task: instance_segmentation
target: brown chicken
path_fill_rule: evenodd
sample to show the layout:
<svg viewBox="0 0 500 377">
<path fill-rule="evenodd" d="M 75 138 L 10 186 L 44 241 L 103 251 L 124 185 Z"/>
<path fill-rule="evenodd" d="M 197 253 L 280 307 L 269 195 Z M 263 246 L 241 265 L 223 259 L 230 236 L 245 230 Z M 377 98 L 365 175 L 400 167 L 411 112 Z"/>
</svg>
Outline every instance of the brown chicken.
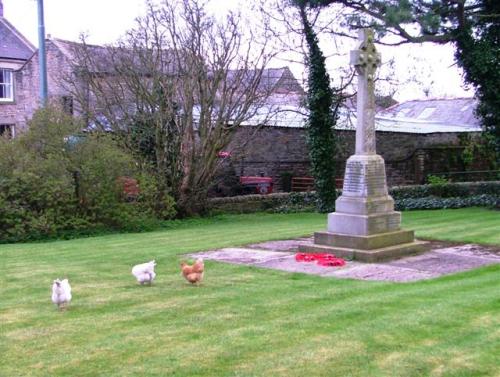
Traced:
<svg viewBox="0 0 500 377">
<path fill-rule="evenodd" d="M 188 282 L 198 285 L 203 280 L 204 270 L 204 264 L 203 259 L 199 258 L 194 264 L 190 266 L 184 262 L 181 263 L 182 274 Z"/>
</svg>

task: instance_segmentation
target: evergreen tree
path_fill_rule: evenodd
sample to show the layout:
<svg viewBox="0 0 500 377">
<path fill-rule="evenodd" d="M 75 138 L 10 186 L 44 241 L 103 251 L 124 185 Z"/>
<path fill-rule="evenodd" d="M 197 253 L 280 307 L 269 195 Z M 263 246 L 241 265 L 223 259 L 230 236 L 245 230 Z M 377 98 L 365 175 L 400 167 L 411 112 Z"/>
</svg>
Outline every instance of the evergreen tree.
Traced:
<svg viewBox="0 0 500 377">
<path fill-rule="evenodd" d="M 476 111 L 481 118 L 486 140 L 493 148 L 496 154 L 496 162 L 499 163 L 498 159 L 500 155 L 500 1 L 482 0 L 482 14 L 491 16 L 478 18 L 476 23 L 464 18 L 464 26 L 456 30 L 456 45 L 457 49 L 455 55 L 459 65 L 464 69 L 466 81 L 473 84 L 476 90 L 476 95 L 479 100 L 479 105 Z"/>
</svg>

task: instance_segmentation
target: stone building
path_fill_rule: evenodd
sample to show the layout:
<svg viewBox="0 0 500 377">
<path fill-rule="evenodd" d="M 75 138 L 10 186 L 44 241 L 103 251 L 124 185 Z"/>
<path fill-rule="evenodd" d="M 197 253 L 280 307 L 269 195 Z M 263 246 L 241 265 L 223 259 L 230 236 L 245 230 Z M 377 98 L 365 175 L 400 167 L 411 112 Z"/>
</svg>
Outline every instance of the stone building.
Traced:
<svg viewBox="0 0 500 377">
<path fill-rule="evenodd" d="M 39 93 L 39 59 L 38 50 L 4 17 L 2 1 L 0 0 L 0 129 L 2 133 L 8 131 L 12 137 L 26 129 L 29 120 L 40 106 Z M 71 74 L 71 66 L 65 42 L 54 39 L 46 39 L 48 89 L 49 101 L 60 105 L 69 113 L 73 114 L 73 100 L 64 87 L 63 82 L 65 77 Z"/>
<path fill-rule="evenodd" d="M 94 120 L 86 119 L 90 128 L 101 120 L 101 126 L 106 126 L 107 121 L 100 111 L 96 107 L 92 91 L 79 78 L 78 73 L 79 69 L 76 56 L 84 51 L 92 56 L 93 62 L 90 67 L 95 75 L 103 81 L 105 88 L 112 88 L 115 80 L 113 75 L 108 73 L 109 67 L 117 63 L 110 56 L 110 51 L 102 46 L 86 45 L 84 49 L 80 43 L 48 37 L 46 41 L 47 73 L 49 103 L 60 106 L 68 113 L 77 116 L 84 113 L 80 107 L 85 107 L 88 115 L 92 113 Z M 4 125 L 2 129 L 10 130 L 12 136 L 26 129 L 28 122 L 39 107 L 39 57 L 38 52 L 4 17 L 0 17 L 0 65 L 8 83 L 0 83 L 0 90 L 5 91 L 5 99 L 0 98 L 0 124 Z M 277 98 L 296 98 L 304 96 L 304 91 L 288 67 L 267 69 L 262 72 L 262 77 L 259 89 L 263 91 L 273 91 L 273 102 Z M 229 78 L 232 72 L 236 78 L 240 73 L 233 71 L 229 71 Z M 249 72 L 249 77 L 256 73 Z M 166 69 L 175 69 L 170 66 Z"/>
<path fill-rule="evenodd" d="M 24 114 L 22 102 L 24 88 L 22 84 L 22 70 L 35 53 L 36 49 L 11 23 L 4 18 L 2 1 L 0 0 L 0 134 L 3 135 L 15 136 L 16 131 L 16 127 L 20 119 L 24 118 Z"/>
<path fill-rule="evenodd" d="M 377 136 L 377 150 L 385 159 L 389 185 L 421 183 L 429 173 L 465 170 L 461 157 L 464 135 L 473 135 L 480 132 L 479 120 L 474 116 L 475 101 L 471 99 L 447 99 L 439 100 L 410 101 L 395 105 L 378 113 L 376 118 Z M 273 177 L 279 188 L 280 178 L 284 174 L 296 176 L 309 176 L 309 161 L 306 135 L 304 110 L 301 105 L 305 94 L 303 88 L 287 67 L 267 69 L 262 76 L 262 88 L 273 93 L 268 100 L 270 109 L 277 110 L 272 119 L 264 124 L 258 116 L 236 131 L 235 138 L 227 150 L 231 155 L 231 161 L 237 175 L 264 175 Z M 0 0 L 0 133 L 14 136 L 26 128 L 29 120 L 39 106 L 38 50 L 4 18 Z M 77 43 L 51 38 L 46 40 L 49 100 L 62 106 L 68 113 L 76 115 L 80 113 L 77 104 L 64 84 L 68 78 L 76 80 L 73 71 L 74 56 L 72 52 Z M 342 112 L 335 132 L 339 141 L 339 152 L 336 158 L 339 179 L 343 176 L 344 162 L 354 151 L 355 123 L 354 104 L 350 103 Z M 102 47 L 91 46 L 94 54 L 101 54 Z"/>
<path fill-rule="evenodd" d="M 385 159 L 388 183 L 394 185 L 424 183 L 427 175 L 468 170 L 487 170 L 486 162 L 479 160 L 474 161 L 474 166 L 466 166 L 462 157 L 466 139 L 478 135 L 481 131 L 480 122 L 473 113 L 477 102 L 473 98 L 437 99 L 410 101 L 395 105 L 378 113 L 375 119 L 377 152 Z M 288 106 L 289 112 L 280 114 L 274 124 L 261 126 L 257 133 L 253 127 L 244 127 L 239 130 L 232 146 L 228 150 L 232 152 L 232 163 L 238 175 L 260 175 L 271 176 L 280 189 L 281 175 L 310 176 L 309 169 L 310 163 L 306 139 L 305 118 L 296 107 Z M 353 111 L 345 108 L 340 117 L 335 133 L 340 146 L 336 160 L 338 178 L 343 178 L 346 159 L 354 153 L 356 119 Z M 243 143 L 247 138 L 251 141 Z"/>
</svg>

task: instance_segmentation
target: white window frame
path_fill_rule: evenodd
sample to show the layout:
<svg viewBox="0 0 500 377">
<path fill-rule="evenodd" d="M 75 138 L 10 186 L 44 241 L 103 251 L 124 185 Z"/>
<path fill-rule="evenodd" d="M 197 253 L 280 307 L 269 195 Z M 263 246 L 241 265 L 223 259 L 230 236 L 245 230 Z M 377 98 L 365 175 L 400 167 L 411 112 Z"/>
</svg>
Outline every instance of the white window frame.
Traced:
<svg viewBox="0 0 500 377">
<path fill-rule="evenodd" d="M 4 93 L 7 93 L 7 96 L 3 97 L 0 97 L 0 102 L 13 102 L 14 100 L 14 71 L 10 69 L 2 68 L 0 68 L 0 69 L 3 73 L 2 77 L 9 77 L 9 81 L 11 82 L 0 82 L 0 86 L 4 88 Z"/>
</svg>

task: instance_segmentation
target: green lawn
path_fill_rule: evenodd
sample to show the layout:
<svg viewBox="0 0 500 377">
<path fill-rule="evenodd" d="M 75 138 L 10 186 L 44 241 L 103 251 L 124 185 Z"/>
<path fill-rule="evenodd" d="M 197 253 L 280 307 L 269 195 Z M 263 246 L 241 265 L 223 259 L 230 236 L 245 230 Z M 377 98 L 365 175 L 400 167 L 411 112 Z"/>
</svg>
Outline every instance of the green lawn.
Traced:
<svg viewBox="0 0 500 377">
<path fill-rule="evenodd" d="M 0 245 L 0 376 L 372 376 L 499 376 L 500 332 L 500 269 L 498 265 L 427 281 L 403 284 L 330 279 L 212 262 L 206 262 L 206 280 L 200 288 L 190 286 L 180 276 L 178 264 L 183 253 L 265 240 L 303 236 L 325 227 L 325 216 L 316 214 L 269 215 L 257 214 L 187 221 L 169 229 L 151 233 L 115 235 L 49 243 Z M 419 237 L 500 245 L 500 213 L 483 209 L 408 212 L 403 214 L 405 228 L 415 228 Z M 58 312 L 50 301 L 51 282 L 55 277 L 68 276 L 73 288 L 73 302 L 67 312 Z M 136 285 L 130 271 L 131 265 L 154 258 L 158 261 L 156 282 L 151 288 Z"/>
<path fill-rule="evenodd" d="M 481 208 L 468 208 L 466 209 L 461 209 L 414 211 L 403 213 L 403 227 L 416 230 L 416 236 L 421 238 L 447 241 L 483 243 L 484 244 L 500 245 L 500 211 L 494 211 Z"/>
</svg>

